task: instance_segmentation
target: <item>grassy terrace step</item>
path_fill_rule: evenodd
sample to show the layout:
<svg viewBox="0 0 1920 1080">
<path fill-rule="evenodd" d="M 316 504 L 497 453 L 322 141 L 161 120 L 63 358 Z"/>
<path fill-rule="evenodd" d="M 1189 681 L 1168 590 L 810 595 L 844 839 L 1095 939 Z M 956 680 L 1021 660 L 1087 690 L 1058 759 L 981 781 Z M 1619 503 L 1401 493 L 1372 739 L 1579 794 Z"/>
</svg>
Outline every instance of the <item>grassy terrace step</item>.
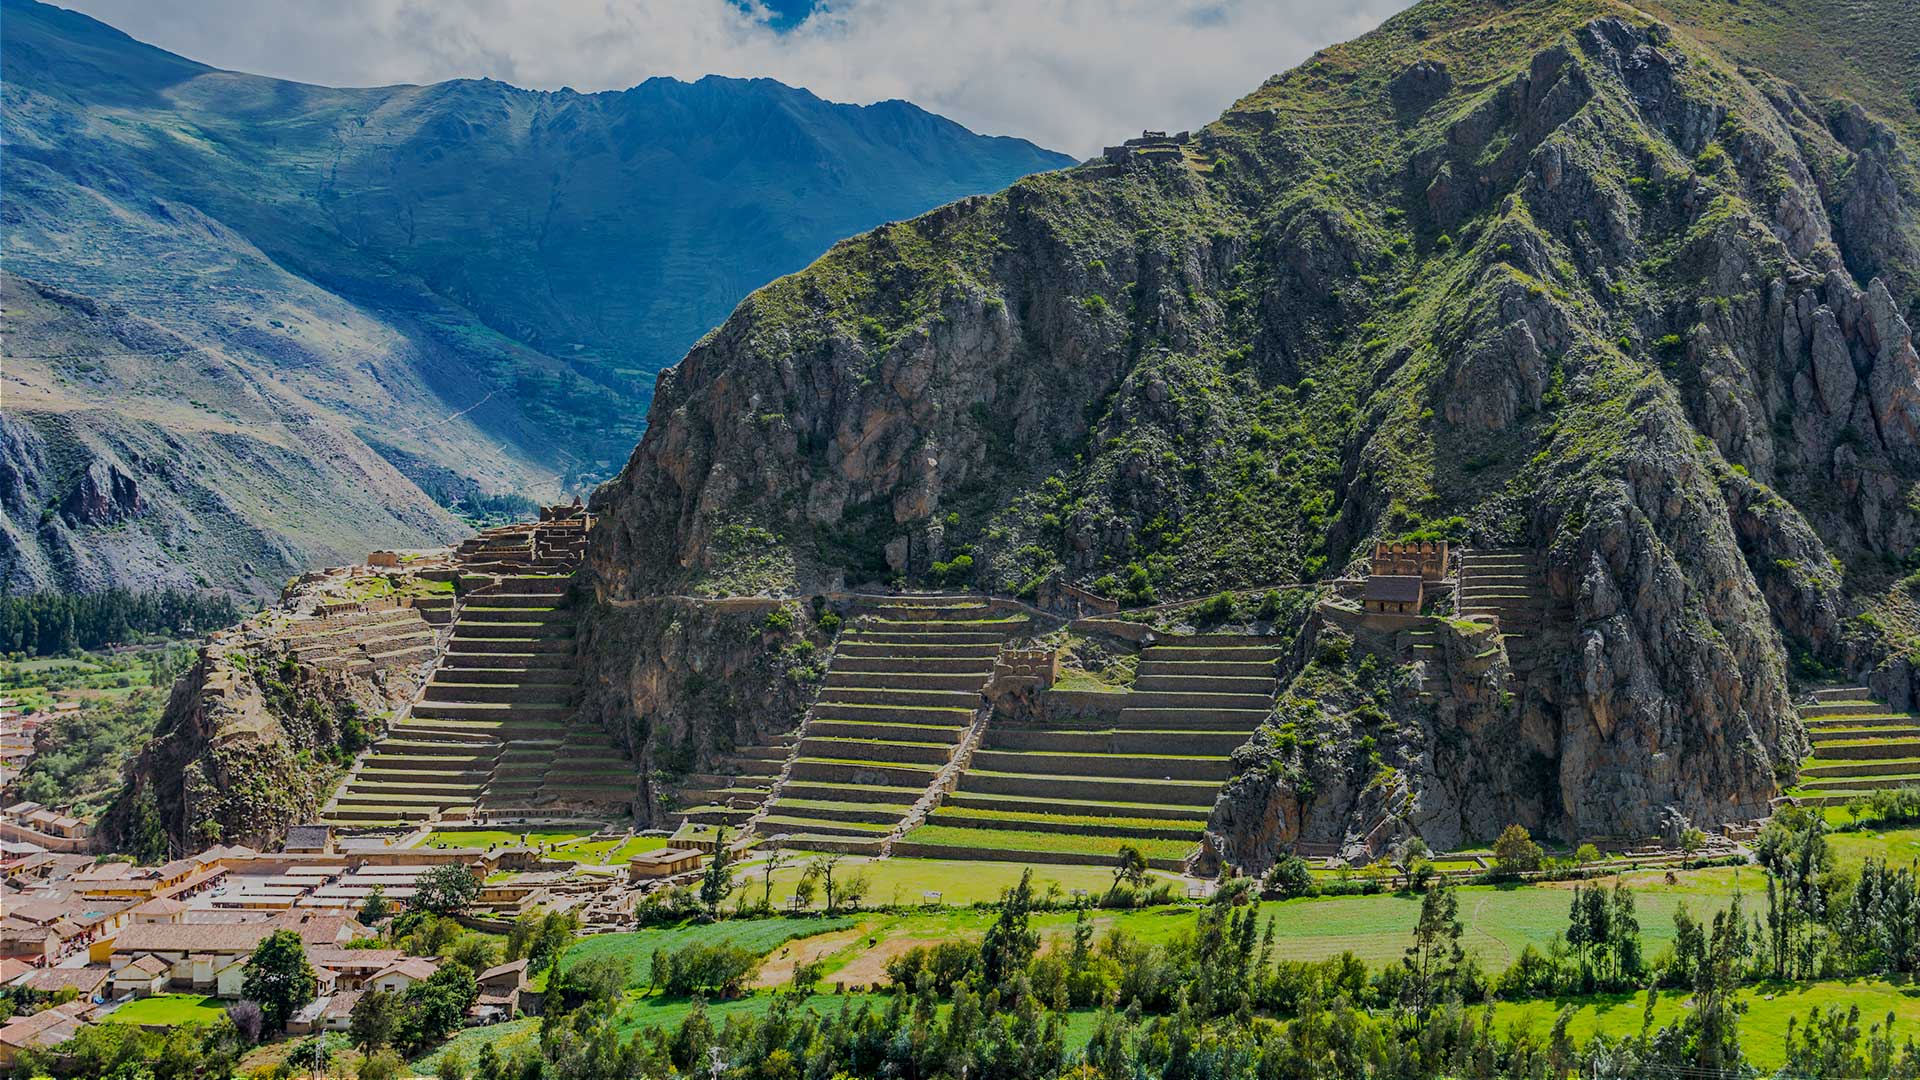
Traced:
<svg viewBox="0 0 1920 1080">
<path fill-rule="evenodd" d="M 1247 733 L 1213 730 L 1179 731 L 1117 728 L 1104 724 L 1097 728 L 988 728 L 984 749 L 1010 751 L 1042 751 L 1101 754 L 1153 754 L 1175 749 L 1210 756 L 1228 756 L 1248 739 Z"/>
<path fill-rule="evenodd" d="M 937 650 L 926 655 L 970 655 L 953 651 L 965 647 L 997 649 L 1004 638 L 1002 634 L 987 632 L 946 631 L 911 634 L 884 632 L 848 631 L 842 637 L 843 643 L 858 645 L 881 646 L 896 652 L 890 654 L 905 655 L 896 651 L 918 646 L 932 647 Z"/>
<path fill-rule="evenodd" d="M 1867 775 L 1852 777 L 1825 777 L 1808 786 L 1804 790 L 1830 793 L 1835 792 L 1860 793 L 1883 789 L 1920 785 L 1920 769 L 1908 773 L 1887 775 Z"/>
<path fill-rule="evenodd" d="M 858 837 L 812 833 L 792 833 L 781 836 L 779 846 L 786 849 L 814 852 L 836 852 L 860 855 L 878 855 L 884 837 Z"/>
<path fill-rule="evenodd" d="M 966 726 L 971 723 L 974 707 L 939 707 L 878 705 L 856 702 L 817 701 L 813 711 L 815 718 L 863 722 L 893 722 L 914 724 Z"/>
<path fill-rule="evenodd" d="M 930 815 L 929 823 L 986 829 L 1111 836 L 1129 836 L 1157 839 L 1197 841 L 1204 830 L 1204 820 L 1181 821 L 1116 816 L 1070 815 L 1015 811 L 985 811 L 966 807 L 942 806 Z"/>
<path fill-rule="evenodd" d="M 1819 756 L 1824 759 L 1835 760 L 1884 760 L 1920 756 L 1920 740 L 1910 739 L 1861 739 L 1863 740 L 1821 742 L 1818 747 Z"/>
<path fill-rule="evenodd" d="M 1041 852 L 1083 856 L 1091 860 L 1112 860 L 1122 846 L 1134 846 L 1151 860 L 1182 860 L 1196 848 L 1195 841 L 1075 835 L 928 824 L 914 829 L 904 839 L 909 843 L 948 848 L 1000 852 Z"/>
<path fill-rule="evenodd" d="M 1837 742 L 1854 742 L 1864 740 L 1875 740 L 1879 741 L 1920 739 L 1920 726 L 1849 726 L 1815 727 L 1807 729 L 1810 739 L 1817 747 Z"/>
<path fill-rule="evenodd" d="M 773 810 L 787 816 L 802 816 L 814 819 L 872 823 L 897 822 L 904 817 L 911 808 L 911 803 L 868 803 L 788 798 L 784 795 L 773 804 Z"/>
<path fill-rule="evenodd" d="M 983 666 L 989 669 L 1000 648 L 1000 641 L 997 637 L 976 643 L 956 644 L 950 643 L 942 644 L 920 641 L 904 642 L 881 639 L 865 640 L 844 634 L 835 648 L 836 659 L 853 658 L 915 659 L 922 658 L 949 659 L 970 659 L 984 662 Z"/>
<path fill-rule="evenodd" d="M 1012 751 L 983 749 L 973 754 L 971 770 L 1008 773 L 1070 776 L 1088 778 L 1156 780 L 1223 781 L 1231 775 L 1231 759 L 1223 756 L 1078 753 L 1051 751 Z"/>
<path fill-rule="evenodd" d="M 911 806 L 925 794 L 925 786 L 893 786 L 860 784 L 830 781 L 814 781 L 802 779 L 791 779 L 783 786 L 781 799 L 846 803 L 855 802 L 876 805 L 900 805 Z"/>
<path fill-rule="evenodd" d="M 1137 669 L 1138 676 L 1220 676 L 1242 678 L 1260 678 L 1272 682 L 1275 678 L 1274 665 L 1268 661 L 1234 661 L 1155 659 L 1143 659 Z"/>
<path fill-rule="evenodd" d="M 1137 692 L 1210 693 L 1251 694 L 1266 698 L 1271 697 L 1277 680 L 1270 674 L 1255 676 L 1192 675 L 1148 673 L 1142 671 L 1136 675 L 1133 689 Z"/>
<path fill-rule="evenodd" d="M 1116 725 L 1130 730 L 1229 730 L 1250 733 L 1261 725 L 1271 711 L 1270 707 L 1255 709 L 1217 709 L 1147 708 L 1129 706 L 1123 708 Z"/>
<path fill-rule="evenodd" d="M 1003 816 L 1008 813 L 1043 812 L 1051 815 L 1084 816 L 1093 818 L 1120 817 L 1161 821 L 1190 821 L 1202 826 L 1210 819 L 1211 804 L 1174 804 L 1130 801 L 1082 800 L 1049 797 L 1044 803 L 1045 811 L 1034 811 L 1035 801 L 1029 797 L 967 791 L 963 789 L 947 795 L 943 808 L 957 808 L 977 810 Z"/>
<path fill-rule="evenodd" d="M 831 670 L 825 680 L 823 693 L 834 693 L 843 689 L 895 689 L 949 691 L 977 693 L 982 687 L 991 671 L 986 670 L 954 674 L 927 672 L 916 673 L 890 672 L 875 673 Z"/>
<path fill-rule="evenodd" d="M 862 760 L 801 757 L 795 760 L 789 775 L 791 779 L 845 783 L 857 783 L 861 780 L 873 780 L 877 786 L 894 787 L 917 787 L 922 791 L 938 771 L 936 765 L 884 764 Z"/>
<path fill-rule="evenodd" d="M 830 698 L 836 703 L 972 709 L 978 706 L 981 696 L 978 687 L 968 691 L 922 690 L 907 688 L 875 688 L 833 687 L 822 690 L 822 698 Z"/>
<path fill-rule="evenodd" d="M 884 723 L 822 719 L 816 718 L 809 726 L 810 737 L 865 739 L 880 739 L 909 742 L 957 744 L 966 729 L 959 724 L 918 724 Z"/>
<path fill-rule="evenodd" d="M 921 675 L 928 674 L 962 674 L 984 679 L 992 670 L 992 654 L 984 654 L 978 657 L 892 657 L 835 655 L 828 674 L 861 674 L 865 675 L 888 674 Z"/>
<path fill-rule="evenodd" d="M 1221 785 L 1215 780 L 1114 779 L 1054 773 L 1005 772 L 973 768 L 961 779 L 961 790 L 972 793 L 1009 795 L 1046 800 L 1049 806 L 1062 799 L 1098 802 L 1107 800 L 1150 801 L 1172 805 L 1211 806 Z"/>
<path fill-rule="evenodd" d="M 1806 777 L 1849 777 L 1911 772 L 1920 773 L 1920 756 L 1915 757 L 1869 760 L 1836 761 L 1817 758 L 1810 759 L 1801 767 L 1801 776 Z"/>
<path fill-rule="evenodd" d="M 897 822 L 858 822 L 807 816 L 797 811 L 788 814 L 787 808 L 776 802 L 772 812 L 762 818 L 757 830 L 766 835 L 800 831 L 823 833 L 839 833 L 849 835 L 886 835 Z"/>
<path fill-rule="evenodd" d="M 810 737 L 801 744 L 801 756 L 806 759 L 851 760 L 889 765 L 901 764 L 939 766 L 945 764 L 952 754 L 953 744 Z"/>
</svg>

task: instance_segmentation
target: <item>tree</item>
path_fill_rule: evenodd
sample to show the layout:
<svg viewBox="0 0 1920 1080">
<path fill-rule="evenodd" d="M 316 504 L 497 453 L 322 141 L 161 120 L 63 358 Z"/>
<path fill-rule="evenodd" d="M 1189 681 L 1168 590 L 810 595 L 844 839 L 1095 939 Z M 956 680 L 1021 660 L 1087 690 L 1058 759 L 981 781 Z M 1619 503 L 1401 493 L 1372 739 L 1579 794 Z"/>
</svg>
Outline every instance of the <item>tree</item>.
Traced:
<svg viewBox="0 0 1920 1080">
<path fill-rule="evenodd" d="M 1123 881 L 1137 889 L 1144 884 L 1150 867 L 1145 856 L 1136 846 L 1129 844 L 1122 844 L 1116 853 L 1113 874 L 1116 888 Z"/>
<path fill-rule="evenodd" d="M 985 985 L 991 987 L 1006 984 L 1025 969 L 1038 947 L 1039 935 L 1028 926 L 1033 897 L 1031 881 L 1033 871 L 1025 869 L 1018 884 L 1004 893 L 998 916 L 983 938 L 980 948 L 980 959 Z"/>
<path fill-rule="evenodd" d="M 457 863 L 450 863 L 433 868 L 419 878 L 413 903 L 417 909 L 440 915 L 450 915 L 463 910 L 478 897 L 479 883 L 467 867 Z"/>
<path fill-rule="evenodd" d="M 810 879 L 818 881 L 824 890 L 825 910 L 827 914 L 835 914 L 837 900 L 833 876 L 834 872 L 844 857 L 838 853 L 831 853 L 816 857 L 809 862 L 802 881 Z"/>
<path fill-rule="evenodd" d="M 703 876 L 699 893 L 702 904 L 706 907 L 709 918 L 717 918 L 720 905 L 735 888 L 731 869 L 732 857 L 727 842 L 726 830 L 723 825 L 717 832 L 716 845 Z"/>
<path fill-rule="evenodd" d="M 499 960 L 499 951 L 493 940 L 486 935 L 475 933 L 470 933 L 457 938 L 445 955 L 475 972 L 484 971 L 494 966 Z"/>
<path fill-rule="evenodd" d="M 405 1075 L 407 1070 L 404 1060 L 392 1050 L 382 1050 L 363 1059 L 358 1067 L 357 1074 L 358 1080 L 398 1080 Z"/>
<path fill-rule="evenodd" d="M 763 910 L 771 910 L 771 893 L 773 885 L 773 877 L 777 870 L 789 860 L 785 849 L 775 848 L 766 854 L 763 866 L 763 893 L 761 905 Z"/>
<path fill-rule="evenodd" d="M 1275 862 L 1266 875 L 1263 888 L 1269 893 L 1282 899 L 1306 895 L 1313 890 L 1314 884 L 1309 865 L 1304 859 L 1296 855 L 1287 855 Z"/>
<path fill-rule="evenodd" d="M 278 930 L 259 943 L 243 969 L 243 997 L 260 1004 L 266 1031 L 282 1031 L 292 1014 L 315 998 L 318 982 L 299 935 L 292 930 Z"/>
<path fill-rule="evenodd" d="M 370 1055 L 392 1044 L 400 1023 L 400 997 L 398 993 L 380 990 L 370 990 L 365 992 L 355 1004 L 350 1016 L 348 1032 L 351 1044 L 364 1055 Z"/>
<path fill-rule="evenodd" d="M 1495 872 L 1504 875 L 1514 875 L 1539 869 L 1543 861 L 1544 853 L 1540 846 L 1532 840 L 1527 830 L 1522 826 L 1515 824 L 1507 827 L 1495 843 L 1493 849 L 1495 857 Z"/>
<path fill-rule="evenodd" d="M 467 1012 L 478 998 L 478 987 L 473 970 L 455 961 L 447 961 L 428 979 L 408 987 L 402 997 L 401 1019 L 396 1032 L 396 1041 L 415 1052 L 457 1030 L 463 1025 Z"/>
<path fill-rule="evenodd" d="M 369 891 L 360 908 L 358 918 L 363 925 L 374 926 L 388 918 L 392 912 L 392 906 L 385 895 L 383 886 L 376 883 Z"/>
<path fill-rule="evenodd" d="M 1431 886 L 1423 896 L 1421 912 L 1414 929 L 1414 938 L 1403 959 L 1406 976 L 1404 993 L 1406 1000 L 1416 1008 L 1424 1010 L 1450 982 L 1464 959 L 1464 951 L 1460 943 L 1463 927 L 1458 917 L 1458 900 L 1452 888 L 1443 882 Z"/>
</svg>

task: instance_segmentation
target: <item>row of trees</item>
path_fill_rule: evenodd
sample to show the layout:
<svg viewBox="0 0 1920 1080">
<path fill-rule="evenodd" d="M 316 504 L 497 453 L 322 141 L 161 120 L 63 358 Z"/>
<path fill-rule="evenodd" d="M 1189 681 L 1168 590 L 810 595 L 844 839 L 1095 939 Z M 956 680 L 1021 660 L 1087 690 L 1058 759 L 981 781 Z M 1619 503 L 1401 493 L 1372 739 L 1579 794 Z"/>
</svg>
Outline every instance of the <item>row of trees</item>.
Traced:
<svg viewBox="0 0 1920 1080">
<path fill-rule="evenodd" d="M 576 979 L 597 962 L 579 965 L 557 984 L 574 988 L 550 997 L 540 1036 L 504 1053 L 487 1046 L 472 1063 L 443 1064 L 442 1074 L 501 1080 L 716 1076 L 740 1080 L 886 1076 L 980 1080 L 1090 1080 L 1373 1077 L 1399 1080 L 1675 1076 L 1728 1079 L 1754 1075 L 1740 1049 L 1736 995 L 1755 949 L 1753 924 L 1737 905 L 1705 925 L 1688 922 L 1673 956 L 1642 963 L 1637 918 L 1628 889 L 1582 886 L 1569 905 L 1570 962 L 1604 982 L 1637 970 L 1688 995 L 1683 1014 L 1665 1027 L 1652 1022 L 1662 990 L 1651 990 L 1638 1033 L 1577 1044 L 1569 1032 L 1570 1010 L 1548 1031 L 1506 1030 L 1466 1005 L 1487 988 L 1462 948 L 1457 896 L 1443 884 L 1424 891 L 1412 943 L 1399 963 L 1374 971 L 1350 955 L 1314 962 L 1276 960 L 1273 925 L 1235 891 L 1203 911 L 1192 933 L 1152 944 L 1113 929 L 1101 935 L 1084 913 L 1071 935 L 1044 949 L 1030 922 L 1035 897 L 1025 881 L 1007 895 L 993 924 L 978 942 L 947 941 L 912 951 L 889 965 L 896 989 L 885 999 L 819 1012 L 802 1006 L 811 985 L 805 973 L 760 1016 L 736 1012 L 719 1024 L 700 1001 L 678 1027 L 622 1034 L 618 1011 L 625 965 Z M 1904 1077 L 1920 1076 L 1920 1053 L 1854 1013 L 1815 1012 L 1787 1036 L 1788 1071 L 1795 1076 Z M 1084 1053 L 1067 1049 L 1068 1009 L 1098 1009 Z M 686 963 L 711 959 L 674 954 L 654 958 L 656 984 Z"/>
<path fill-rule="evenodd" d="M 181 590 L 136 591 L 111 589 L 93 593 L 41 592 L 0 598 L 0 652 L 45 656 L 94 649 L 130 641 L 142 635 L 192 636 L 233 624 L 242 616 L 231 595 L 221 592 Z"/>
</svg>

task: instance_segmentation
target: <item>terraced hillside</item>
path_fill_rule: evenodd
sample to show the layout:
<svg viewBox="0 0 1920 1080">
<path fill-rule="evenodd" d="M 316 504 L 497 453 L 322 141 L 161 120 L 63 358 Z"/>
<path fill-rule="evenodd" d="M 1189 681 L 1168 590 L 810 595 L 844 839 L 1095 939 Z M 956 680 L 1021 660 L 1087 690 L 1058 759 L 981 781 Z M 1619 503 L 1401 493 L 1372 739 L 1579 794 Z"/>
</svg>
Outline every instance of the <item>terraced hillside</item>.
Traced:
<svg viewBox="0 0 1920 1080">
<path fill-rule="evenodd" d="M 1800 769 L 1801 785 L 1788 793 L 1800 804 L 1816 806 L 1841 805 L 1853 798 L 1876 790 L 1920 784 L 1920 716 L 1890 709 L 1886 703 L 1875 699 L 1865 686 L 1817 690 L 1811 703 L 1802 705 L 1799 710 L 1813 745 L 1813 752 Z"/>
<path fill-rule="evenodd" d="M 610 810 L 630 806 L 634 785 L 633 769 L 599 727 L 574 720 L 578 676 L 573 660 L 574 613 L 567 592 L 585 530 L 577 520 L 489 531 L 460 548 L 461 590 L 445 652 L 421 695 L 355 769 L 323 817 L 335 824 L 374 824 L 423 820 L 447 814 Z"/>
<path fill-rule="evenodd" d="M 997 654 L 1007 640 L 1028 630 L 1026 616 L 998 617 L 983 599 L 963 596 L 920 596 L 870 601 L 858 608 L 853 626 L 840 636 L 825 684 L 805 726 L 786 778 L 754 827 L 758 833 L 794 847 L 876 853 L 966 746 L 983 706 L 982 692 L 992 675 Z"/>
<path fill-rule="evenodd" d="M 1076 720 L 1038 725 L 993 724 L 955 789 L 895 851 L 948 857 L 1051 862 L 1108 862 L 1123 845 L 1135 846 L 1160 868 L 1179 868 L 1196 848 L 1221 785 L 1231 774 L 1231 754 L 1266 718 L 1274 702 L 1277 648 L 1270 639 L 1229 635 L 1204 635 L 1170 639 L 1144 649 L 1134 683 L 1116 721 Z"/>
<path fill-rule="evenodd" d="M 1545 581 L 1540 555 L 1522 550 L 1498 549 L 1462 551 L 1457 596 L 1457 613 L 1464 618 L 1489 617 L 1497 619 L 1515 676 L 1525 679 L 1551 654 L 1556 639 L 1550 591 Z"/>
</svg>

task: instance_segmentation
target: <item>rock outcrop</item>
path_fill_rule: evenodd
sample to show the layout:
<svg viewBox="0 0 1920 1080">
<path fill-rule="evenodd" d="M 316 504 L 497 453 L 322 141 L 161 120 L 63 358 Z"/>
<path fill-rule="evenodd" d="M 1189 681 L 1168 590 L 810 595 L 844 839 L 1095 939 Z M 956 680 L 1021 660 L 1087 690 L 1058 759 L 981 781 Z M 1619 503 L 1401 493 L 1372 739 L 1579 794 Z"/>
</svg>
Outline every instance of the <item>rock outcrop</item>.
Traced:
<svg viewBox="0 0 1920 1080">
<path fill-rule="evenodd" d="M 362 567 L 307 575 L 292 582 L 281 602 L 212 637 L 173 688 L 157 730 L 129 769 L 128 779 L 98 829 L 110 846 L 151 856 L 196 851 L 220 842 L 272 849 L 293 825 L 314 820 L 352 758 L 382 733 L 392 712 L 415 696 L 434 661 L 436 632 L 419 611 L 391 598 L 412 576 L 402 569 L 377 573 Z"/>
</svg>

